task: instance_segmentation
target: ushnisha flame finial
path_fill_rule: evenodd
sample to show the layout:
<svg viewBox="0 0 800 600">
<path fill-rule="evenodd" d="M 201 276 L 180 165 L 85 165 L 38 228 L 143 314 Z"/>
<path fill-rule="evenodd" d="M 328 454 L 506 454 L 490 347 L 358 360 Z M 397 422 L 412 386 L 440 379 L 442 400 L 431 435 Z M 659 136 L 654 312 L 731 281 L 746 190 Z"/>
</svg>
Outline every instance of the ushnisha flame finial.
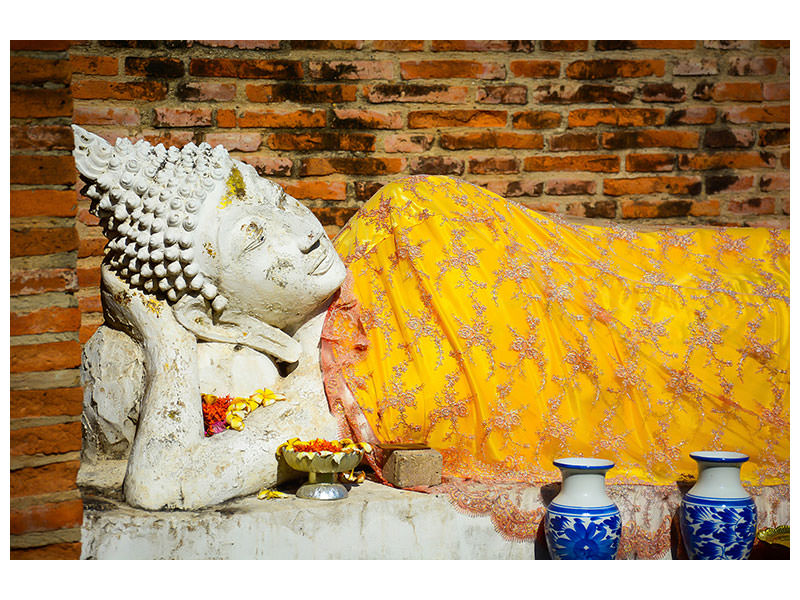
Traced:
<svg viewBox="0 0 800 600">
<path fill-rule="evenodd" d="M 120 137 L 113 146 L 102 138 L 74 124 L 74 158 L 79 172 L 88 184 L 85 193 L 92 201 L 90 212 L 98 217 L 108 240 L 109 265 L 132 286 L 154 294 L 162 294 L 173 303 L 186 293 L 198 293 L 211 303 L 214 311 L 222 311 L 228 300 L 219 294 L 215 285 L 204 277 L 195 259 L 196 253 L 193 233 L 197 227 L 198 212 L 206 198 L 219 195 L 234 163 L 223 146 L 212 147 L 204 142 L 198 146 L 190 142 L 180 150 L 175 147 L 153 146 L 145 141 L 132 142 Z"/>
</svg>

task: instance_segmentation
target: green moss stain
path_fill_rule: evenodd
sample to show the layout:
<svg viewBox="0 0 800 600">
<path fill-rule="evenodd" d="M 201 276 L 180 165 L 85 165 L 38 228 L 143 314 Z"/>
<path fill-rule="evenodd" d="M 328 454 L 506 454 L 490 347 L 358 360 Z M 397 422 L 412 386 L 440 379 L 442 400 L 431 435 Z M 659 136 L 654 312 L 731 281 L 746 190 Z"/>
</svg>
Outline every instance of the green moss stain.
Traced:
<svg viewBox="0 0 800 600">
<path fill-rule="evenodd" d="M 231 172 L 226 182 L 227 189 L 225 194 L 221 200 L 219 207 L 223 208 L 229 205 L 235 200 L 243 200 L 246 195 L 246 187 L 241 173 L 238 168 L 234 167 Z"/>
</svg>

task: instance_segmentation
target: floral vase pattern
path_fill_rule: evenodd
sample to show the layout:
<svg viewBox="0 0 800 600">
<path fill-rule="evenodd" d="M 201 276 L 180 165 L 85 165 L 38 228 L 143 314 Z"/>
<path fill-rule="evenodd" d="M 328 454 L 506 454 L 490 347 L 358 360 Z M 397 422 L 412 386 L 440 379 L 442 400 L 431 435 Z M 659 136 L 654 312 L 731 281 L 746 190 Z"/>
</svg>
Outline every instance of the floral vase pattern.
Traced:
<svg viewBox="0 0 800 600">
<path fill-rule="evenodd" d="M 680 524 L 683 541 L 690 559 L 701 560 L 726 559 L 741 560 L 749 558 L 756 534 L 757 511 L 754 501 L 740 484 L 740 466 L 749 459 L 746 455 L 734 452 L 704 451 L 689 454 L 698 464 L 698 480 L 683 499 L 680 512 Z"/>
<path fill-rule="evenodd" d="M 545 517 L 545 535 L 551 558 L 561 560 L 610 560 L 615 558 L 618 550 L 621 531 L 620 512 L 607 495 L 605 489 L 605 473 L 615 465 L 609 460 L 590 458 L 565 458 L 555 460 L 554 463 L 562 472 L 562 490 L 549 505 Z"/>
</svg>

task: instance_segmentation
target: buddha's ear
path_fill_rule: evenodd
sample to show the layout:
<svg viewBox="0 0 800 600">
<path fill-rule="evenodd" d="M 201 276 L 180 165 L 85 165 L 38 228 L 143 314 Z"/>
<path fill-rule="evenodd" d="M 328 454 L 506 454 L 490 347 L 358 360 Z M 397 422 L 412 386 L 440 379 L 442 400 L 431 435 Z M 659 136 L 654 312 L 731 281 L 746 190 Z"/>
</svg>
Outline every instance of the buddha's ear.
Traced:
<svg viewBox="0 0 800 600">
<path fill-rule="evenodd" d="M 184 294 L 173 306 L 173 311 L 179 323 L 201 340 L 245 345 L 271 356 L 280 361 L 293 363 L 300 359 L 301 345 L 290 336 L 279 329 L 240 312 L 224 309 L 216 320 L 212 319 L 211 312 L 204 298 L 199 295 Z"/>
</svg>

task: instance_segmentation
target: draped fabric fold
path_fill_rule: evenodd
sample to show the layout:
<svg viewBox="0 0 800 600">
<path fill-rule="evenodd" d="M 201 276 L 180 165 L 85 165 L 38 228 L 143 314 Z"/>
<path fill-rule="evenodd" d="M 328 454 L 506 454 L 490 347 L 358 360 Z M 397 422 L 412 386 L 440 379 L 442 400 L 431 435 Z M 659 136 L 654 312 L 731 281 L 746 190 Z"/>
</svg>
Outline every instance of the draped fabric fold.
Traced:
<svg viewBox="0 0 800 600">
<path fill-rule="evenodd" d="M 323 333 L 322 360 L 331 408 L 353 436 L 372 442 L 422 442 L 443 452 L 445 476 L 499 483 L 559 481 L 552 459 L 572 455 L 607 457 L 617 463 L 608 480 L 620 484 L 670 484 L 696 471 L 688 452 L 701 449 L 737 450 L 752 457 L 741 472 L 748 485 L 787 484 L 789 473 L 789 232 L 752 228 L 635 230 L 614 224 L 608 227 L 570 223 L 556 216 L 537 213 L 466 182 L 446 177 L 420 176 L 388 184 L 361 208 L 333 242 L 352 274 L 327 316 Z"/>
</svg>

